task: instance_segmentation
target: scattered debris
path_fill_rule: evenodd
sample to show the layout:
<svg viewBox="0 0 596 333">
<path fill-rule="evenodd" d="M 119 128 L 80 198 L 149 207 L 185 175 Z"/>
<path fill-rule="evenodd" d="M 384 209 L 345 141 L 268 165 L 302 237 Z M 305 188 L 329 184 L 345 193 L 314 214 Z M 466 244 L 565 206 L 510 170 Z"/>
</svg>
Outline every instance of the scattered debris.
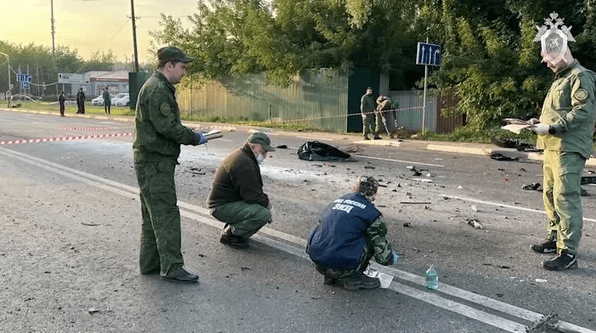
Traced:
<svg viewBox="0 0 596 333">
<path fill-rule="evenodd" d="M 375 169 L 375 167 L 373 166 L 368 165 L 364 166 L 364 169 Z"/>
<path fill-rule="evenodd" d="M 89 308 L 88 311 L 90 314 L 94 314 L 95 313 L 100 312 L 100 310 L 95 308 Z"/>
<path fill-rule="evenodd" d="M 190 167 L 188 170 L 189 172 L 193 174 L 193 176 L 196 175 L 204 175 L 207 173 L 203 172 L 199 172 L 201 171 L 201 168 L 194 167 Z"/>
<path fill-rule="evenodd" d="M 529 190 L 542 191 L 541 186 L 542 185 L 538 182 L 534 182 L 536 183 L 533 183 L 522 185 L 522 189 L 525 190 Z"/>
<path fill-rule="evenodd" d="M 431 204 L 431 202 L 407 202 L 404 201 L 400 202 L 400 204 Z"/>
<path fill-rule="evenodd" d="M 476 229 L 483 229 L 482 225 L 478 222 L 480 221 L 476 219 L 467 219 L 467 224 L 468 224 Z"/>
<path fill-rule="evenodd" d="M 542 316 L 542 318 L 536 321 L 532 324 L 527 327 L 526 328 L 526 333 L 542 333 L 544 329 L 553 328 L 554 328 L 555 323 L 556 325 L 558 321 L 558 314 L 554 312 L 550 313 L 550 314 Z"/>
<path fill-rule="evenodd" d="M 492 142 L 496 145 L 503 148 L 514 148 L 518 151 L 531 152 L 538 151 L 534 146 L 525 142 L 523 142 L 519 140 L 506 138 L 500 139 L 492 138 Z"/>
<path fill-rule="evenodd" d="M 413 172 L 413 176 L 420 176 L 423 174 L 420 172 L 425 170 L 419 170 L 415 168 L 417 167 L 413 166 L 407 166 L 407 170 L 408 169 Z"/>
<path fill-rule="evenodd" d="M 505 269 L 511 269 L 511 267 L 506 265 L 494 265 L 490 263 L 483 263 L 484 266 L 489 266 Z"/>
<path fill-rule="evenodd" d="M 246 270 L 250 270 L 252 268 L 243 266 L 241 268 L 242 271 Z"/>
<path fill-rule="evenodd" d="M 100 224 L 93 223 L 89 223 L 81 222 L 82 225 L 89 226 L 99 226 Z"/>
<path fill-rule="evenodd" d="M 535 278 L 535 282 L 541 283 L 545 283 L 548 281 L 545 279 L 541 279 L 537 278 L 536 280 Z"/>
<path fill-rule="evenodd" d="M 274 148 L 281 149 L 287 149 L 288 147 L 288 146 L 284 144 L 285 145 L 278 145 Z"/>
<path fill-rule="evenodd" d="M 428 183 L 432 183 L 433 181 L 434 180 L 423 178 L 412 178 L 412 180 Z"/>
<path fill-rule="evenodd" d="M 493 153 L 495 152 L 491 153 L 490 158 L 495 160 L 502 161 L 515 161 L 519 160 L 519 157 L 512 157 L 504 156 L 503 154 L 499 153 Z"/>
<path fill-rule="evenodd" d="M 457 186 L 457 189 L 463 190 L 463 187 L 461 186 Z"/>
<path fill-rule="evenodd" d="M 472 211 L 477 212 L 478 212 L 478 208 L 474 205 L 471 206 Z"/>
<path fill-rule="evenodd" d="M 407 223 L 403 223 L 403 227 L 411 227 L 411 223 L 409 222 L 405 222 Z"/>
</svg>

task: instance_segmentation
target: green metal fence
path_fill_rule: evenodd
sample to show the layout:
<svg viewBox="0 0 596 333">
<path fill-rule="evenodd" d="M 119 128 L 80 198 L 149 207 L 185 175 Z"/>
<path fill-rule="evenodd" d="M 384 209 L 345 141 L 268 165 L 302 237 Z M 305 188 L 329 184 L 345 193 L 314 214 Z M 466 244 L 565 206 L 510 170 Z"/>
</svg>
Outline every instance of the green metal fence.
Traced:
<svg viewBox="0 0 596 333">
<path fill-rule="evenodd" d="M 191 115 L 232 119 L 244 119 L 258 121 L 293 122 L 305 124 L 311 127 L 340 132 L 345 132 L 347 124 L 348 78 L 333 71 L 322 70 L 318 71 L 306 70 L 295 77 L 291 85 L 285 89 L 266 84 L 265 74 L 257 74 L 231 77 L 227 77 L 220 81 L 209 81 L 200 85 L 196 83 L 188 83 L 178 88 L 178 102 L 182 112 L 190 113 Z"/>
</svg>

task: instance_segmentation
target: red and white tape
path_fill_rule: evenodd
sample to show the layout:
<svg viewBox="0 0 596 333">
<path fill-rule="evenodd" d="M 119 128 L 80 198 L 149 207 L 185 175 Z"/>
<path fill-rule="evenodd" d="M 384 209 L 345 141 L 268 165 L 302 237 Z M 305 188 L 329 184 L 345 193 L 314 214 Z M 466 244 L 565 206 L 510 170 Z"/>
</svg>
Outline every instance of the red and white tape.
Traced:
<svg viewBox="0 0 596 333">
<path fill-rule="evenodd" d="M 128 132 L 124 133 L 99 134 L 95 135 L 84 135 L 63 137 L 41 138 L 32 139 L 14 140 L 10 140 L 0 141 L 0 145 L 26 144 L 27 143 L 40 143 L 62 141 L 78 140 L 87 139 L 95 139 L 102 138 L 115 137 L 132 136 L 134 132 Z"/>
<path fill-rule="evenodd" d="M 57 127 L 56 130 L 59 131 L 108 131 L 121 130 L 132 129 L 132 127 L 120 128 L 119 129 L 114 127 L 69 127 L 71 128 L 65 127 Z"/>
</svg>

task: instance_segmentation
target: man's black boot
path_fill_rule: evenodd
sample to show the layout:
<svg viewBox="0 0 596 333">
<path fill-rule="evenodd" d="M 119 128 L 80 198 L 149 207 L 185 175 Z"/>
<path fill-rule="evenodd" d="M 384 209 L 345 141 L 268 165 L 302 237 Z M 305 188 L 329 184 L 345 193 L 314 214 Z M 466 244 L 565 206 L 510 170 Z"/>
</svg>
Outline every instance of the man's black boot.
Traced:
<svg viewBox="0 0 596 333">
<path fill-rule="evenodd" d="M 249 247 L 249 243 L 248 240 L 243 238 L 239 236 L 233 235 L 231 229 L 227 224 L 226 227 L 223 229 L 222 234 L 220 239 L 220 243 L 221 243 L 236 249 L 245 249 Z"/>
<path fill-rule="evenodd" d="M 182 268 L 175 276 L 171 277 L 161 276 L 161 279 L 165 281 L 179 283 L 197 283 L 199 278 L 198 275 L 187 272 L 186 270 Z"/>
<path fill-rule="evenodd" d="M 531 248 L 534 252 L 539 253 L 551 253 L 556 252 L 557 247 L 555 238 L 549 238 L 551 239 L 547 239 L 541 243 L 537 244 L 531 245 Z"/>
<path fill-rule="evenodd" d="M 547 270 L 564 270 L 566 269 L 577 268 L 578 266 L 576 255 L 571 253 L 566 250 L 562 250 L 560 254 L 550 260 L 543 262 L 543 267 Z"/>
</svg>

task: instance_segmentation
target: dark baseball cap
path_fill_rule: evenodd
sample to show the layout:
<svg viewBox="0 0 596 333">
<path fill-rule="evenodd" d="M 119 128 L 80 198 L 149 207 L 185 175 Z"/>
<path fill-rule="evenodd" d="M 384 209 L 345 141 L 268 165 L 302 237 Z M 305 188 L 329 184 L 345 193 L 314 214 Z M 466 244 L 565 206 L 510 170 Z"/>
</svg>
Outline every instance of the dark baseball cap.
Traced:
<svg viewBox="0 0 596 333">
<path fill-rule="evenodd" d="M 163 62 L 174 61 L 178 61 L 187 63 L 192 62 L 195 58 L 188 57 L 183 51 L 176 47 L 170 46 L 165 47 L 161 48 L 157 51 L 157 56 L 159 61 L 165 61 Z"/>
<path fill-rule="evenodd" d="M 262 132 L 255 132 L 248 137 L 247 142 L 250 143 L 260 144 L 263 148 L 264 149 L 269 152 L 271 151 L 275 151 L 275 148 L 271 146 L 271 141 L 269 137 L 266 133 Z"/>
</svg>

